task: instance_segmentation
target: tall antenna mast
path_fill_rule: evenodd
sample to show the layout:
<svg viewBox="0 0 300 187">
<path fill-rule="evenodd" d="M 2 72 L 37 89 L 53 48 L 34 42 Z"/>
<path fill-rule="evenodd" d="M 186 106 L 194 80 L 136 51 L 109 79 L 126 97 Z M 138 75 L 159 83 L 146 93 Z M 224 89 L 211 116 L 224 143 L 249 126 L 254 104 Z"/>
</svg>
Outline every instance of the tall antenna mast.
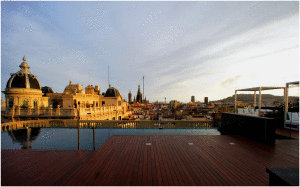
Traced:
<svg viewBox="0 0 300 187">
<path fill-rule="evenodd" d="M 143 101 L 145 99 L 144 92 L 144 75 L 143 78 Z"/>
<path fill-rule="evenodd" d="M 109 63 L 108 65 L 108 85 L 110 89 L 110 87 L 109 74 Z"/>
</svg>

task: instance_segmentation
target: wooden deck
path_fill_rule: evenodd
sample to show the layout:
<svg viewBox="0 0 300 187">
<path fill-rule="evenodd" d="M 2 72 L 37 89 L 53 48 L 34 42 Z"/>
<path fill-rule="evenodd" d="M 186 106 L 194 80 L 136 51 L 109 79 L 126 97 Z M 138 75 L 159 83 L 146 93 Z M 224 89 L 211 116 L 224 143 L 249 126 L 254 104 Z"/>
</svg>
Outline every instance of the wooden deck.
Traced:
<svg viewBox="0 0 300 187">
<path fill-rule="evenodd" d="M 276 134 L 283 136 L 292 138 L 297 139 L 299 139 L 299 131 L 292 130 L 285 128 L 277 128 L 276 130 Z"/>
<path fill-rule="evenodd" d="M 112 136 L 96 151 L 46 151 L 24 150 L 2 150 L 1 158 L 2 185 L 122 185 L 258 185 L 268 185 L 268 175 L 266 172 L 266 167 L 294 167 L 298 168 L 299 156 L 299 144 L 298 140 L 277 140 L 275 147 L 266 145 L 238 136 L 214 136 L 210 135 L 204 136 L 179 136 L 175 135 L 159 136 L 143 136 L 136 135 L 132 136 Z M 146 143 L 151 143 L 151 145 L 146 145 Z"/>
</svg>

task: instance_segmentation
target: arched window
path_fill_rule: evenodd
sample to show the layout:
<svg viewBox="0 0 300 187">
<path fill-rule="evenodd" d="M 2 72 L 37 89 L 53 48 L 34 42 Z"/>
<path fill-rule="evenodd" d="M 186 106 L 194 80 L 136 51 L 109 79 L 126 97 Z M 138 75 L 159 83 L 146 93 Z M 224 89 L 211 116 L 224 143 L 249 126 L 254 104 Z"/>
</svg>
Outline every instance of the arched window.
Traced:
<svg viewBox="0 0 300 187">
<path fill-rule="evenodd" d="M 28 99 L 23 99 L 22 109 L 23 108 L 28 108 L 29 103 Z"/>
<path fill-rule="evenodd" d="M 54 108 L 58 108 L 59 102 L 58 100 L 54 99 L 52 102 L 53 109 Z"/>
<path fill-rule="evenodd" d="M 33 103 L 35 109 L 37 106 L 38 100 L 37 102 L 36 98 Z"/>
<path fill-rule="evenodd" d="M 14 104 L 14 102 L 13 98 L 9 98 L 9 100 L 8 104 L 9 108 L 12 108 Z"/>
<path fill-rule="evenodd" d="M 77 108 L 77 102 L 75 98 L 74 103 L 74 107 Z"/>
</svg>

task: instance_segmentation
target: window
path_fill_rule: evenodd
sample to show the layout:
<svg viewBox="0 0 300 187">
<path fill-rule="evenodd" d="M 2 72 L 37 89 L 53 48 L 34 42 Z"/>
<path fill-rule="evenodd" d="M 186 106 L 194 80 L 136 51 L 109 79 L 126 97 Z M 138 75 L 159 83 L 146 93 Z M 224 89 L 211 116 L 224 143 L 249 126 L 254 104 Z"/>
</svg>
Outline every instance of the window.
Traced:
<svg viewBox="0 0 300 187">
<path fill-rule="evenodd" d="M 54 108 L 58 108 L 59 102 L 59 100 L 54 99 L 52 102 L 53 109 Z"/>
<path fill-rule="evenodd" d="M 22 108 L 28 108 L 29 101 L 28 100 L 28 99 L 24 99 L 23 101 Z"/>
<path fill-rule="evenodd" d="M 118 106 L 122 105 L 121 104 L 121 101 L 118 101 Z"/>
<path fill-rule="evenodd" d="M 74 100 L 74 107 L 77 108 L 77 102 L 78 101 Z"/>
<path fill-rule="evenodd" d="M 105 105 L 105 101 L 102 101 L 102 106 Z"/>
<path fill-rule="evenodd" d="M 34 100 L 34 104 L 33 102 L 34 106 L 35 109 L 37 106 L 37 100 Z"/>
<path fill-rule="evenodd" d="M 8 104 L 9 108 L 12 108 L 14 104 L 14 102 L 13 98 L 10 98 Z"/>
</svg>

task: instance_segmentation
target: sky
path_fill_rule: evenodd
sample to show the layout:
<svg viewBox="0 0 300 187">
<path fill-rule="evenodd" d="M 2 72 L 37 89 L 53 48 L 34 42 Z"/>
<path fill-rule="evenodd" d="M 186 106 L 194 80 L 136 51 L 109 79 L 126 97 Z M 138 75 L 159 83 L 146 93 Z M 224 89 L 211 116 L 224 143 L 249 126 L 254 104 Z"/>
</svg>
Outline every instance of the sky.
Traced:
<svg viewBox="0 0 300 187">
<path fill-rule="evenodd" d="M 73 84 L 90 85 L 99 85 L 101 92 L 105 92 L 108 87 L 108 64 L 111 85 L 119 90 L 126 100 L 129 90 L 136 96 L 139 83 L 142 89 L 142 77 L 145 76 L 145 96 L 151 102 L 155 101 L 174 100 L 188 102 L 193 94 L 197 101 L 203 101 L 205 96 L 212 100 L 220 99 L 233 95 L 235 89 L 263 86 L 285 86 L 285 83 L 299 80 L 299 2 L 257 2 L 194 2 L 48 2 L 23 2 L 1 1 L 1 91 L 5 90 L 6 83 L 12 73 L 18 72 L 24 55 L 27 59 L 31 73 L 37 76 L 41 86 L 49 86 L 56 92 L 62 92 L 71 79 Z"/>
</svg>

